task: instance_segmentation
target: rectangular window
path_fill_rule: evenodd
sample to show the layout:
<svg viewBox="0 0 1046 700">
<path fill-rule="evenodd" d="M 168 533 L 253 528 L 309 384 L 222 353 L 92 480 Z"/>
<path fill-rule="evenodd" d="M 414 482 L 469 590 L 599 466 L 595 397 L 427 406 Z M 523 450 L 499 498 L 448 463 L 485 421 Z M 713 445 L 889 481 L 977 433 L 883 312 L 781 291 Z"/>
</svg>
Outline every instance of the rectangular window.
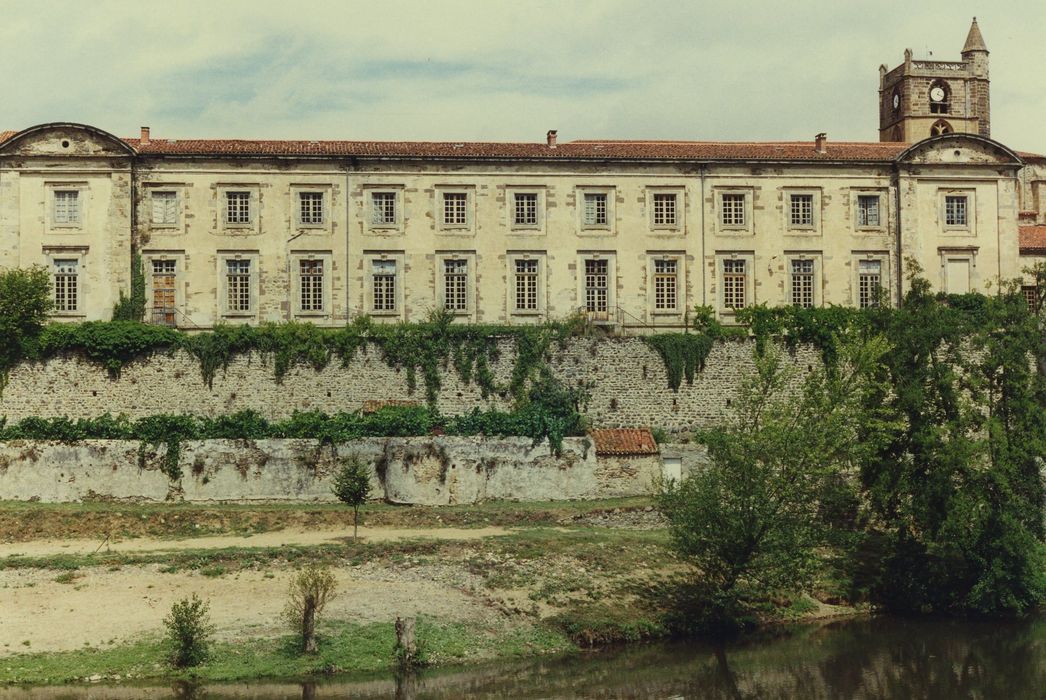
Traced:
<svg viewBox="0 0 1046 700">
<path fill-rule="evenodd" d="M 790 225 L 794 227 L 812 227 L 814 223 L 813 218 L 813 210 L 814 194 L 790 194 Z"/>
<path fill-rule="evenodd" d="M 513 224 L 517 226 L 538 226 L 538 193 L 514 193 L 514 203 Z"/>
<path fill-rule="evenodd" d="M 586 312 L 606 313 L 608 309 L 608 298 L 609 264 L 607 260 L 585 260 L 585 296 Z"/>
<path fill-rule="evenodd" d="M 226 197 L 225 220 L 227 224 L 236 225 L 247 225 L 251 223 L 251 193 L 248 191 L 227 191 Z"/>
<path fill-rule="evenodd" d="M 967 212 L 967 207 L 968 201 L 966 196 L 962 195 L 950 195 L 945 197 L 945 225 L 951 227 L 965 227 L 968 225 Z"/>
<path fill-rule="evenodd" d="M 242 313 L 251 311 L 251 260 L 226 260 L 227 313 Z"/>
<path fill-rule="evenodd" d="M 467 193 L 461 192 L 442 192 L 443 213 L 442 220 L 444 226 L 457 227 L 463 227 L 467 225 L 468 221 L 467 211 L 468 199 Z"/>
<path fill-rule="evenodd" d="M 75 312 L 79 310 L 78 259 L 55 259 L 54 264 L 54 295 L 55 311 L 60 312 Z"/>
<path fill-rule="evenodd" d="M 608 223 L 608 197 L 606 193 L 599 193 L 587 192 L 583 194 L 583 224 L 586 226 L 606 226 Z"/>
<path fill-rule="evenodd" d="M 373 260 L 372 265 L 372 307 L 374 311 L 396 311 L 397 277 L 396 261 L 390 260 Z"/>
<path fill-rule="evenodd" d="M 324 192 L 303 191 L 298 193 L 298 219 L 300 224 L 305 225 L 320 225 L 324 224 Z"/>
<path fill-rule="evenodd" d="M 877 260 L 860 260 L 858 264 L 858 308 L 874 308 L 879 306 L 882 286 L 882 262 Z"/>
<path fill-rule="evenodd" d="M 656 226 L 677 226 L 677 195 L 674 193 L 653 193 L 653 224 Z"/>
<path fill-rule="evenodd" d="M 744 309 L 746 305 L 747 272 L 745 260 L 723 260 L 723 307 L 729 309 Z"/>
<path fill-rule="evenodd" d="M 814 260 L 797 259 L 799 260 L 791 260 L 791 301 L 792 305 L 805 308 L 810 308 L 814 306 Z"/>
<path fill-rule="evenodd" d="M 176 260 L 153 260 L 151 264 L 152 298 L 152 323 L 174 327 L 176 324 Z"/>
<path fill-rule="evenodd" d="M 742 227 L 746 226 L 745 219 L 745 194 L 739 194 L 723 193 L 721 201 L 721 220 L 723 226 Z"/>
<path fill-rule="evenodd" d="M 393 226 L 398 223 L 397 212 L 397 192 L 371 192 L 372 214 L 372 225 L 381 226 Z"/>
<path fill-rule="evenodd" d="M 857 223 L 859 227 L 876 228 L 880 226 L 880 197 L 877 195 L 859 195 L 857 199 L 858 208 L 857 215 Z"/>
<path fill-rule="evenodd" d="M 54 196 L 54 223 L 57 225 L 75 225 L 79 224 L 81 220 L 80 193 L 78 190 L 55 190 L 53 194 Z"/>
<path fill-rule="evenodd" d="M 677 291 L 678 287 L 677 266 L 677 260 L 654 260 L 654 276 L 655 310 L 674 311 L 677 307 Z"/>
<path fill-rule="evenodd" d="M 173 225 L 177 224 L 177 206 L 178 200 L 177 193 L 172 191 L 155 191 L 151 193 L 151 223 L 154 225 Z"/>
<path fill-rule="evenodd" d="M 538 311 L 538 260 L 515 260 L 515 310 L 520 311 Z"/>
<path fill-rule="evenodd" d="M 468 310 L 468 261 L 464 259 L 449 259 L 444 261 L 444 308 L 449 311 L 464 312 Z"/>
<path fill-rule="evenodd" d="M 1033 312 L 1037 313 L 1040 309 L 1040 302 L 1038 294 L 1038 287 L 1034 285 L 1021 286 L 1021 293 L 1029 309 Z"/>
<path fill-rule="evenodd" d="M 299 260 L 299 273 L 300 307 L 301 312 L 324 312 L 324 260 Z"/>
</svg>

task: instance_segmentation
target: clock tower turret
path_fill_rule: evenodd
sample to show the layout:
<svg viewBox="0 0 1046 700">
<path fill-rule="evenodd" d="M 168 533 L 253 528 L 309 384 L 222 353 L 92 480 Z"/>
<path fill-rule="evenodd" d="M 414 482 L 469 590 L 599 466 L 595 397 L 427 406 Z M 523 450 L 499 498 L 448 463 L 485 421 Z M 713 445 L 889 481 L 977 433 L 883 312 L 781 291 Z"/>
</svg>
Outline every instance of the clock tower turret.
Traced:
<svg viewBox="0 0 1046 700">
<path fill-rule="evenodd" d="M 897 141 L 912 142 L 943 133 L 973 133 L 990 138 L 990 117 L 988 52 L 975 17 L 961 52 L 962 61 L 915 60 L 910 49 L 905 49 L 904 62 L 891 71 L 880 65 L 879 101 L 880 105 L 880 141 Z"/>
</svg>

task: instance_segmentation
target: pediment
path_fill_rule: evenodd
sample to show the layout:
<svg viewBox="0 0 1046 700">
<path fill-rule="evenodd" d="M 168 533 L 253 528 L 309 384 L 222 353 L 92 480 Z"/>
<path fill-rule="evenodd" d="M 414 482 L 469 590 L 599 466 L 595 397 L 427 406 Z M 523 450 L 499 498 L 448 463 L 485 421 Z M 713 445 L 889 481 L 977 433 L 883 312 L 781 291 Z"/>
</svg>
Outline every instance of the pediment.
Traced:
<svg viewBox="0 0 1046 700">
<path fill-rule="evenodd" d="M 133 156 L 135 152 L 131 147 L 118 138 L 100 129 L 80 124 L 64 123 L 60 124 L 47 124 L 31 127 L 13 135 L 0 146 L 0 154 L 17 156 L 94 157 Z"/>
<path fill-rule="evenodd" d="M 940 164 L 989 165 L 1022 165 L 1022 160 L 1013 151 L 996 141 L 972 134 L 947 134 L 929 138 L 914 144 L 896 157 L 899 162 L 924 165 Z"/>
</svg>

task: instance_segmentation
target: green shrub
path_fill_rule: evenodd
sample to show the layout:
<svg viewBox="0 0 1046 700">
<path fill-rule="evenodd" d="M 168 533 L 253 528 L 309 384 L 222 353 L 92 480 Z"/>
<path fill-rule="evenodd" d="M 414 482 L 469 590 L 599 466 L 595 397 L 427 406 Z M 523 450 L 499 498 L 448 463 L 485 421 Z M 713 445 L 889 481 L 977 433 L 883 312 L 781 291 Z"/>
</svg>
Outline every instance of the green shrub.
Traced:
<svg viewBox="0 0 1046 700">
<path fill-rule="evenodd" d="M 166 629 L 165 642 L 169 652 L 169 660 L 176 668 L 184 668 L 196 666 L 206 661 L 209 655 L 210 641 L 214 631 L 209 618 L 209 606 L 194 593 L 190 598 L 186 598 L 174 603 L 168 616 L 164 618 L 163 622 Z"/>
<path fill-rule="evenodd" d="M 314 653 L 318 650 L 316 638 L 316 621 L 323 611 L 327 603 L 335 597 L 337 585 L 334 575 L 329 568 L 316 565 L 309 565 L 292 578 L 289 588 L 289 599 L 283 611 L 283 618 L 293 631 L 300 636 L 302 649 L 306 653 Z"/>
<path fill-rule="evenodd" d="M 352 507 L 354 515 L 353 522 L 354 527 L 353 540 L 357 541 L 359 511 L 360 507 L 366 503 L 370 493 L 370 481 L 369 472 L 358 457 L 354 456 L 342 461 L 341 467 L 335 477 L 332 492 L 342 502 Z"/>
</svg>

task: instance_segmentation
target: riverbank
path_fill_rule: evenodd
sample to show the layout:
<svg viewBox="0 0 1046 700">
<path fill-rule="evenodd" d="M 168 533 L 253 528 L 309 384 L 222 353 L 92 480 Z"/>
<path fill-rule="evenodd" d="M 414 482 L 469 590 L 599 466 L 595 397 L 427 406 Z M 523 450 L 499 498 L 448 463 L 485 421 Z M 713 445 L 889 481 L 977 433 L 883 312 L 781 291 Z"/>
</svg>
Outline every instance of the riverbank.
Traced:
<svg viewBox="0 0 1046 700">
<path fill-rule="evenodd" d="M 160 641 L 162 619 L 174 601 L 195 593 L 209 602 L 216 633 L 215 654 L 190 675 L 210 681 L 385 671 L 393 665 L 393 622 L 399 615 L 419 618 L 419 639 L 427 662 L 435 666 L 566 653 L 584 646 L 665 636 L 664 599 L 660 592 L 687 570 L 669 548 L 667 534 L 649 498 L 567 503 L 494 503 L 444 508 L 368 506 L 359 541 L 352 541 L 349 512 L 335 506 L 283 505 L 142 505 L 103 503 L 79 505 L 0 503 L 0 585 L 5 601 L 0 636 L 0 683 L 53 684 L 88 680 L 135 681 L 181 677 L 166 664 Z M 320 653 L 302 657 L 279 620 L 291 575 L 306 562 L 331 565 L 340 589 L 321 626 Z M 779 602 L 767 619 L 800 619 L 852 611 L 806 598 Z"/>
</svg>

